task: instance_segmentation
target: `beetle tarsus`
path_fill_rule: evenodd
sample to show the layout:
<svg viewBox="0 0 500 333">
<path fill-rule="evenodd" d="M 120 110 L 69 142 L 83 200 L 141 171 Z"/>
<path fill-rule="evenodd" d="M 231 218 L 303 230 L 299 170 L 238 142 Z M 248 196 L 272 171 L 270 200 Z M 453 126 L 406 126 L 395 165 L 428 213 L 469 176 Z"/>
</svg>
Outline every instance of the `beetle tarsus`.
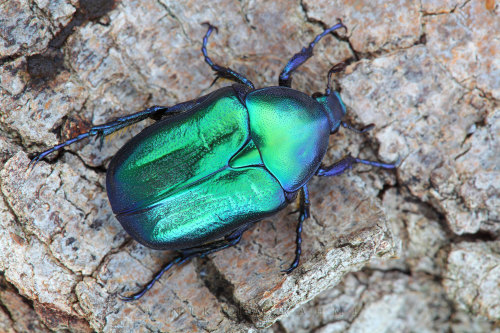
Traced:
<svg viewBox="0 0 500 333">
<path fill-rule="evenodd" d="M 129 296 L 119 295 L 118 296 L 120 299 L 127 302 L 136 300 L 142 297 L 147 291 L 151 289 L 156 282 L 160 279 L 162 275 L 174 265 L 177 264 L 181 264 L 189 258 L 182 259 L 184 258 L 182 256 L 178 256 L 164 266 L 161 271 L 157 273 L 154 277 L 143 289 L 136 293 Z"/>
<path fill-rule="evenodd" d="M 309 59 L 313 54 L 313 48 L 319 41 L 322 38 L 326 35 L 340 28 L 347 29 L 339 18 L 339 23 L 329 28 L 324 30 L 321 34 L 317 35 L 314 40 L 310 43 L 308 47 L 303 47 L 300 52 L 296 53 L 288 62 L 280 74 L 279 79 L 279 86 L 291 87 L 292 79 L 292 75 L 295 70 Z"/>
<path fill-rule="evenodd" d="M 301 253 L 301 245 L 302 241 L 301 234 L 302 230 L 303 222 L 310 217 L 310 207 L 309 194 L 307 184 L 301 188 L 300 207 L 300 213 L 297 226 L 296 233 L 296 245 L 295 258 L 289 268 L 281 271 L 287 274 L 291 273 L 296 268 L 298 267 L 300 259 Z"/>
<path fill-rule="evenodd" d="M 243 233 L 249 228 L 246 224 L 243 228 L 238 229 L 221 240 L 213 242 L 200 246 L 182 250 L 180 255 L 176 257 L 165 265 L 143 289 L 129 296 L 119 295 L 118 297 L 124 301 L 134 301 L 140 299 L 147 291 L 151 289 L 154 285 L 162 276 L 166 272 L 174 265 L 181 265 L 192 258 L 199 257 L 203 257 L 207 255 L 236 245 L 241 239 Z"/>
<path fill-rule="evenodd" d="M 214 29 L 217 34 L 218 32 L 218 27 L 211 24 L 210 22 L 206 21 L 201 23 L 202 26 L 206 26 L 208 27 L 207 36 L 208 37 L 211 33 Z"/>
<path fill-rule="evenodd" d="M 158 106 L 154 106 L 130 115 L 118 118 L 112 121 L 102 125 L 93 126 L 90 130 L 53 147 L 35 156 L 30 162 L 28 166 L 28 173 L 32 170 L 39 161 L 52 153 L 60 150 L 65 147 L 89 137 L 96 136 L 100 139 L 100 150 L 104 142 L 104 138 L 116 131 L 127 127 L 133 124 L 149 118 L 160 118 L 167 113 L 175 113 L 187 111 L 203 100 L 203 96 L 199 99 L 180 103 L 171 107 Z"/>
<path fill-rule="evenodd" d="M 211 84 L 212 86 L 219 77 L 225 78 L 245 85 L 249 87 L 253 90 L 255 88 L 252 82 L 247 78 L 243 75 L 235 71 L 228 67 L 225 67 L 215 64 L 208 55 L 207 51 L 207 47 L 208 39 L 214 29 L 217 33 L 217 28 L 208 22 L 201 23 L 209 27 L 203 39 L 203 42 L 201 50 L 205 61 L 211 68 L 216 73 L 216 78 Z"/>
<path fill-rule="evenodd" d="M 387 169 L 396 169 L 400 162 L 400 157 L 397 162 L 392 164 L 381 163 L 379 162 L 366 160 L 353 157 L 350 155 L 348 155 L 343 158 L 330 166 L 325 168 L 321 168 L 317 171 L 316 175 L 321 176 L 327 176 L 327 177 L 340 175 L 348 169 L 352 168 L 353 164 L 359 163 Z"/>
<path fill-rule="evenodd" d="M 39 154 L 32 159 L 28 165 L 28 171 L 31 171 L 39 161 L 52 153 L 61 149 L 76 142 L 80 141 L 94 134 L 91 133 L 92 129 L 91 130 L 91 131 L 81 134 L 60 144 L 53 147 Z"/>
<path fill-rule="evenodd" d="M 353 127 L 349 124 L 343 121 L 342 120 L 341 124 L 343 127 L 359 134 L 361 134 L 371 130 L 375 127 L 375 124 L 372 123 L 360 129 L 357 129 Z"/>
</svg>

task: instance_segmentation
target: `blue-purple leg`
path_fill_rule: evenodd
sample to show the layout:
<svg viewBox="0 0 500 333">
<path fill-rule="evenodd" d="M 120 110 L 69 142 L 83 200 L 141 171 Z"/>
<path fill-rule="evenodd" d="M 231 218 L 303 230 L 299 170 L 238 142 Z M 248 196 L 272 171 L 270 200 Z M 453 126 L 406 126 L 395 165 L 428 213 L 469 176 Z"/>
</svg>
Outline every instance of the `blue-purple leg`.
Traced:
<svg viewBox="0 0 500 333">
<path fill-rule="evenodd" d="M 388 164 L 377 162 L 365 160 L 353 157 L 348 155 L 332 165 L 325 168 L 321 168 L 317 171 L 316 175 L 321 176 L 334 176 L 342 174 L 345 170 L 352 168 L 353 164 L 360 163 L 383 168 L 388 169 L 393 169 L 397 167 L 399 163 L 399 159 L 395 164 Z"/>
<path fill-rule="evenodd" d="M 356 133 L 361 134 L 371 130 L 376 126 L 374 124 L 370 124 L 366 126 L 361 129 L 357 129 L 353 127 L 349 124 L 343 121 L 341 121 L 341 126 L 352 131 Z"/>
<path fill-rule="evenodd" d="M 153 278 L 145 287 L 135 294 L 128 296 L 119 295 L 119 298 L 125 301 L 133 301 L 142 297 L 147 291 L 151 289 L 154 285 L 162 276 L 168 270 L 175 265 L 180 265 L 193 258 L 198 257 L 203 257 L 209 254 L 234 246 L 240 241 L 243 234 L 249 227 L 245 226 L 237 230 L 227 236 L 222 240 L 216 241 L 196 247 L 191 248 L 179 251 L 182 253 L 166 264 Z"/>
<path fill-rule="evenodd" d="M 217 33 L 217 28 L 206 21 L 203 25 L 207 25 L 208 29 L 206 34 L 203 39 L 203 44 L 201 50 L 203 54 L 205 62 L 216 72 L 216 78 L 214 82 L 220 77 L 232 80 L 238 82 L 247 86 L 251 88 L 252 90 L 255 89 L 253 83 L 243 75 L 235 71 L 230 68 L 221 66 L 216 64 L 212 61 L 208 55 L 206 47 L 207 45 L 208 39 L 214 29 Z"/>
<path fill-rule="evenodd" d="M 301 253 L 301 245 L 302 241 L 301 234 L 302 230 L 303 222 L 310 217 L 310 205 L 308 189 L 307 190 L 307 184 L 301 188 L 300 207 L 300 212 L 296 232 L 296 245 L 295 258 L 294 260 L 288 269 L 281 271 L 287 273 L 291 273 L 294 269 L 298 267 L 300 259 Z"/>
<path fill-rule="evenodd" d="M 292 57 L 285 66 L 279 77 L 279 86 L 291 87 L 292 77 L 293 72 L 301 65 L 307 61 L 313 54 L 313 48 L 319 41 L 322 38 L 326 35 L 340 28 L 344 28 L 347 29 L 339 20 L 338 24 L 325 30 L 320 34 L 310 43 L 308 47 L 304 47 L 301 51 L 292 56 Z"/>
<path fill-rule="evenodd" d="M 102 146 L 104 137 L 114 132 L 146 119 L 151 118 L 157 120 L 167 113 L 177 113 L 186 111 L 190 109 L 202 100 L 204 97 L 199 98 L 201 99 L 181 103 L 171 107 L 157 106 L 150 107 L 142 111 L 126 116 L 115 119 L 115 120 L 105 124 L 91 127 L 90 130 L 51 148 L 35 156 L 30 162 L 28 168 L 33 167 L 43 158 L 50 154 L 74 143 L 90 137 L 96 136 L 100 138 Z"/>
</svg>

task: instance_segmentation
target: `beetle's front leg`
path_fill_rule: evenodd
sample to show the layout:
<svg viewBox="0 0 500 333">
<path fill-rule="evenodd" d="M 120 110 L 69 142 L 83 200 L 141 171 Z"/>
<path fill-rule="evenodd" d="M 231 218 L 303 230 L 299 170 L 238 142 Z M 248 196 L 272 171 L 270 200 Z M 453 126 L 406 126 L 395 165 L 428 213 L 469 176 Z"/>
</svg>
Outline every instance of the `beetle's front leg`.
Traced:
<svg viewBox="0 0 500 333">
<path fill-rule="evenodd" d="M 180 250 L 181 254 L 166 264 L 153 278 L 142 290 L 130 296 L 119 295 L 120 298 L 125 301 L 132 301 L 141 298 L 146 292 L 152 288 L 165 272 L 175 265 L 180 265 L 193 258 L 198 257 L 202 257 L 214 252 L 216 252 L 233 246 L 239 243 L 244 232 L 248 229 L 249 225 L 246 225 L 239 229 L 238 229 L 227 236 L 222 240 L 216 241 L 196 247 Z"/>
<path fill-rule="evenodd" d="M 300 199 L 300 213 L 297 226 L 296 233 L 296 245 L 295 258 L 293 262 L 288 269 L 282 271 L 282 272 L 289 273 L 293 271 L 299 264 L 301 253 L 301 246 L 302 240 L 301 236 L 303 221 L 310 217 L 310 205 L 308 189 L 306 184 L 301 188 Z"/>
<path fill-rule="evenodd" d="M 279 85 L 282 86 L 291 87 L 292 77 L 293 72 L 301 65 L 307 61 L 313 54 L 313 48 L 319 41 L 322 38 L 326 35 L 340 28 L 348 29 L 340 22 L 338 24 L 325 30 L 320 34 L 316 36 L 314 40 L 311 42 L 307 48 L 305 47 L 299 52 L 292 56 L 292 57 L 285 66 L 281 73 L 279 77 Z"/>
<path fill-rule="evenodd" d="M 397 167 L 399 163 L 399 158 L 396 163 L 392 164 L 388 164 L 356 158 L 349 155 L 338 161 L 330 166 L 323 168 L 318 169 L 316 175 L 321 176 L 336 176 L 341 174 L 348 169 L 352 168 L 353 164 L 360 163 L 383 168 L 388 169 L 393 169 Z"/>
<path fill-rule="evenodd" d="M 224 67 L 214 63 L 208 55 L 206 45 L 207 47 L 208 39 L 214 29 L 217 33 L 217 28 L 206 21 L 203 25 L 207 25 L 208 29 L 206 34 L 203 39 L 203 44 L 201 50 L 203 54 L 205 62 L 216 72 L 216 78 L 212 84 L 220 77 L 226 78 L 245 85 L 252 89 L 255 89 L 253 83 L 247 78 L 243 75 L 227 67 Z"/>
</svg>

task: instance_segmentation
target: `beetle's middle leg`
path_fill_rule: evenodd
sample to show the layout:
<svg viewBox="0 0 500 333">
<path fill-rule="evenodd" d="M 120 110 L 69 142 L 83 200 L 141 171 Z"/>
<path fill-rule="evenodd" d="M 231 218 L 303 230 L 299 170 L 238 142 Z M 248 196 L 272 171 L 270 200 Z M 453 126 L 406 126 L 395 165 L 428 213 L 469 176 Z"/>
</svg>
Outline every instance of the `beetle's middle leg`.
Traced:
<svg viewBox="0 0 500 333">
<path fill-rule="evenodd" d="M 293 72 L 301 65 L 307 61 L 313 54 L 313 48 L 319 41 L 322 38 L 326 35 L 340 28 L 348 29 L 340 22 L 338 24 L 325 30 L 320 34 L 316 36 L 314 40 L 310 43 L 308 47 L 303 47 L 301 51 L 292 56 L 280 74 L 279 79 L 279 85 L 282 86 L 291 87 L 292 77 Z"/>
<path fill-rule="evenodd" d="M 119 295 L 120 298 L 125 301 L 132 301 L 141 298 L 146 292 L 152 288 L 165 272 L 175 265 L 180 265 L 193 258 L 198 257 L 203 257 L 207 255 L 233 246 L 239 243 L 244 232 L 248 229 L 249 225 L 246 225 L 234 231 L 223 239 L 205 244 L 200 246 L 181 250 L 181 254 L 166 264 L 153 278 L 142 290 L 130 296 Z"/>
<path fill-rule="evenodd" d="M 296 244 L 295 259 L 287 270 L 282 270 L 282 272 L 289 273 L 293 271 L 299 264 L 301 253 L 301 246 L 302 240 L 301 235 L 303 222 L 310 217 L 310 209 L 309 192 L 306 183 L 301 189 L 300 198 L 300 213 L 297 226 L 296 233 Z"/>
<path fill-rule="evenodd" d="M 218 29 L 210 24 L 210 23 L 206 22 L 202 25 L 207 25 L 208 29 L 206 34 L 203 39 L 203 44 L 201 50 L 203 54 L 205 62 L 216 72 L 216 78 L 214 82 L 220 77 L 226 78 L 237 82 L 245 85 L 252 89 L 255 89 L 253 83 L 247 78 L 243 75 L 235 71 L 230 68 L 221 66 L 214 63 L 210 58 L 207 53 L 207 48 L 206 48 L 209 36 L 210 36 L 213 30 L 217 30 Z"/>
<path fill-rule="evenodd" d="M 168 113 L 175 113 L 187 111 L 203 100 L 206 97 L 201 97 L 198 99 L 185 102 L 170 107 L 158 106 L 154 106 L 127 116 L 121 117 L 105 124 L 91 127 L 89 131 L 81 134 L 49 149 L 39 154 L 32 159 L 29 167 L 33 167 L 42 159 L 46 156 L 65 147 L 89 137 L 96 136 L 100 138 L 102 144 L 105 136 L 112 134 L 114 132 L 146 119 L 151 118 L 155 120 L 159 120 L 164 115 Z"/>
<path fill-rule="evenodd" d="M 348 169 L 352 168 L 353 164 L 360 163 L 383 168 L 388 169 L 393 169 L 397 167 L 399 163 L 399 159 L 395 164 L 389 164 L 372 161 L 357 158 L 347 155 L 347 156 L 338 161 L 330 166 L 323 168 L 318 169 L 316 176 L 333 176 L 340 175 Z"/>
</svg>

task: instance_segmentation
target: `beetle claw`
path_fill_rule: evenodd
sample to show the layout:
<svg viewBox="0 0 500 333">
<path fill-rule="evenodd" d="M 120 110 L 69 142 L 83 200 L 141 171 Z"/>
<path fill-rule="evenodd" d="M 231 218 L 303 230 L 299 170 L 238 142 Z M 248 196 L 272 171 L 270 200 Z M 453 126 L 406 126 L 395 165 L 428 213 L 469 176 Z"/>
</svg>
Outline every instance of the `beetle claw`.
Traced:
<svg viewBox="0 0 500 333">
<path fill-rule="evenodd" d="M 372 123 L 370 124 L 369 124 L 361 129 L 360 131 L 363 133 L 371 130 L 376 126 L 374 125 L 376 124 Z"/>
<path fill-rule="evenodd" d="M 394 167 L 397 168 L 401 165 L 402 161 L 402 160 L 401 156 L 398 156 L 398 158 L 394 164 L 393 162 Z"/>
<path fill-rule="evenodd" d="M 138 299 L 144 294 L 143 292 L 139 292 L 139 293 L 134 294 L 130 296 L 126 296 L 119 294 L 118 295 L 118 296 L 122 301 L 127 302 L 133 301 Z"/>
<path fill-rule="evenodd" d="M 26 169 L 27 175 L 29 176 L 34 168 L 37 162 L 34 162 L 34 160 L 31 160 L 28 165 Z"/>
<path fill-rule="evenodd" d="M 290 274 L 293 270 L 294 271 L 296 267 L 293 266 L 295 265 L 291 265 L 288 269 L 286 269 L 280 271 L 286 274 Z"/>
<path fill-rule="evenodd" d="M 52 151 L 52 149 L 50 149 L 38 154 L 33 158 L 30 161 L 27 168 L 28 174 L 33 170 L 38 163 L 39 162 L 46 156 L 49 155 Z"/>
<path fill-rule="evenodd" d="M 348 32 L 348 28 L 344 25 L 341 19 L 342 18 L 337 18 L 338 23 L 342 25 L 342 26 L 345 30 L 346 34 Z"/>
<path fill-rule="evenodd" d="M 215 26 L 210 23 L 211 22 L 206 21 L 201 23 L 202 26 L 206 26 L 210 29 L 215 30 L 216 33 L 218 33 L 218 27 Z"/>
</svg>

